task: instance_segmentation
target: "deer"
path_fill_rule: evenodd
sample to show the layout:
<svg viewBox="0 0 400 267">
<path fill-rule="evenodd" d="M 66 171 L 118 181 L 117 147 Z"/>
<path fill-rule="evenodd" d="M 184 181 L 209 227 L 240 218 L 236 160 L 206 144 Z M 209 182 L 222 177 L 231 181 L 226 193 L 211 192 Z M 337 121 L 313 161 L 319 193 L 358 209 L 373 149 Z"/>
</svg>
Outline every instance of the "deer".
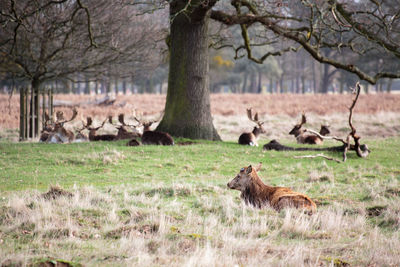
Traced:
<svg viewBox="0 0 400 267">
<path fill-rule="evenodd" d="M 54 131 L 57 133 L 54 135 L 58 136 L 62 143 L 69 143 L 73 141 L 75 137 L 73 132 L 64 128 L 64 124 L 71 121 L 75 119 L 77 115 L 77 111 L 74 107 L 72 117 L 68 120 L 64 119 L 64 115 L 62 111 L 57 111 L 56 114 L 56 123 L 55 121 Z"/>
<path fill-rule="evenodd" d="M 77 115 L 77 111 L 74 107 L 72 116 L 69 120 L 64 119 L 64 115 L 62 111 L 56 111 L 56 120 L 54 123 L 47 113 L 45 113 L 45 124 L 40 137 L 40 142 L 55 143 L 69 143 L 73 141 L 75 137 L 72 131 L 68 130 L 64 128 L 64 124 L 71 121 L 75 119 Z"/>
<path fill-rule="evenodd" d="M 135 120 L 139 122 L 144 128 L 143 129 L 143 133 L 141 138 L 142 144 L 147 145 L 174 145 L 174 141 L 170 134 L 169 134 L 165 132 L 155 131 L 151 131 L 150 128 L 152 124 L 157 122 L 163 117 L 161 116 L 156 120 L 144 122 L 140 119 L 139 119 L 135 116 L 134 115 Z"/>
<path fill-rule="evenodd" d="M 83 127 L 79 129 L 75 130 L 77 131 L 77 135 L 76 133 L 74 142 L 85 142 L 89 141 L 89 139 L 87 135 L 82 132 L 82 131 L 86 129 L 85 125 L 83 124 Z M 83 123 L 83 121 L 81 122 Z"/>
<path fill-rule="evenodd" d="M 241 168 L 238 174 L 227 185 L 228 188 L 241 191 L 241 197 L 247 205 L 251 205 L 257 208 L 262 208 L 266 206 L 270 206 L 278 212 L 285 208 L 292 207 L 306 210 L 310 213 L 315 212 L 317 207 L 316 205 L 307 195 L 293 191 L 289 188 L 285 187 L 275 187 L 264 184 L 257 173 L 261 168 L 262 164 L 261 163 L 254 168 L 251 164 L 250 166 Z"/>
<path fill-rule="evenodd" d="M 250 108 L 251 109 L 246 109 L 247 111 L 247 115 L 250 121 L 252 121 L 258 125 L 254 127 L 254 128 L 252 132 L 250 132 L 242 133 L 239 138 L 238 141 L 239 144 L 243 145 L 258 146 L 257 140 L 258 140 L 260 134 L 264 133 L 266 132 L 263 127 L 264 122 L 259 121 L 258 117 L 258 113 L 255 113 L 254 118 L 252 115 L 252 109 Z"/>
<path fill-rule="evenodd" d="M 304 112 L 303 111 L 300 123 L 295 125 L 293 129 L 289 132 L 289 135 L 294 135 L 297 141 L 297 143 L 304 144 L 315 144 L 319 145 L 323 143 L 323 139 L 319 136 L 315 135 L 306 135 L 307 129 L 302 129 L 303 123 L 304 125 L 307 121 L 306 117 Z M 329 134 L 330 134 L 329 126 L 327 125 L 321 125 L 321 127 L 319 133 L 321 136 L 325 136 Z"/>
<path fill-rule="evenodd" d="M 89 141 L 112 141 L 116 140 L 117 135 L 107 134 L 101 135 L 97 135 L 96 132 L 101 128 L 102 128 L 109 118 L 108 118 L 102 122 L 102 124 L 98 127 L 91 127 L 91 126 L 93 122 L 91 117 L 87 117 L 87 120 L 86 125 L 84 121 L 82 121 L 83 127 L 89 130 Z"/>
<path fill-rule="evenodd" d="M 52 133 L 54 132 L 54 123 L 46 111 L 44 115 L 44 120 L 45 120 L 43 125 L 43 129 L 42 129 L 39 141 L 42 142 L 47 142 L 47 141 Z"/>
<path fill-rule="evenodd" d="M 125 123 L 124 114 L 120 113 L 118 117 L 118 120 L 121 125 L 117 125 L 113 123 L 112 118 L 112 116 L 109 116 L 109 123 L 116 127 L 118 130 L 116 140 L 131 139 L 133 139 L 141 136 L 139 132 L 137 132 L 136 127 L 138 127 L 138 125 L 130 125 Z M 129 131 L 128 132 L 128 128 L 132 128 L 135 129 L 135 132 Z"/>
</svg>

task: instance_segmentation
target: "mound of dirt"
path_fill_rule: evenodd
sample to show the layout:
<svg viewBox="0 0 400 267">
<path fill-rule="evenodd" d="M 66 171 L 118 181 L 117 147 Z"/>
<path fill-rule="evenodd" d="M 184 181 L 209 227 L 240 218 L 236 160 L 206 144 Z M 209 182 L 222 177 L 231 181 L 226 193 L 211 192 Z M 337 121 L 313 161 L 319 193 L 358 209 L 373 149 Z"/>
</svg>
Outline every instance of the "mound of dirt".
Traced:
<svg viewBox="0 0 400 267">
<path fill-rule="evenodd" d="M 73 197 L 73 194 L 70 192 L 66 191 L 63 189 L 57 186 L 51 186 L 49 191 L 45 193 L 42 194 L 41 197 L 47 200 L 52 200 L 56 199 L 60 197 L 69 197 L 69 198 Z"/>
</svg>

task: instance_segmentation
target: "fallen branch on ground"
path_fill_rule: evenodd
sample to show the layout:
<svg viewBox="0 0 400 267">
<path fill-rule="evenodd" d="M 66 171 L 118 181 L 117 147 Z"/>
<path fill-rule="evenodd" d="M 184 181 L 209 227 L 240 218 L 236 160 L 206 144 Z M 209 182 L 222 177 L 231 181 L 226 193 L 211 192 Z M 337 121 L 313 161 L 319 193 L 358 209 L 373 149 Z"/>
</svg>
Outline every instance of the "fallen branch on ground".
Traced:
<svg viewBox="0 0 400 267">
<path fill-rule="evenodd" d="M 328 160 L 334 161 L 338 163 L 342 163 L 343 162 L 337 159 L 326 156 L 322 154 L 318 154 L 316 155 L 308 155 L 298 156 L 294 156 L 294 158 L 313 158 L 320 157 L 324 158 Z"/>
</svg>

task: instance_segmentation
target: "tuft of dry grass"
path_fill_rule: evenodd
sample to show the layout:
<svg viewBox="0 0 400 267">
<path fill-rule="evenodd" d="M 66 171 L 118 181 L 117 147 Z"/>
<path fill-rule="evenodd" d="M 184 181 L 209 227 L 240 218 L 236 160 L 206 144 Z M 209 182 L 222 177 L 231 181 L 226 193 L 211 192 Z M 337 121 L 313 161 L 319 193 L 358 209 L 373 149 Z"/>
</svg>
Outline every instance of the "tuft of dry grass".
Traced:
<svg viewBox="0 0 400 267">
<path fill-rule="evenodd" d="M 398 255 L 400 248 L 400 197 L 376 199 L 377 204 L 386 207 L 378 214 L 369 212 L 363 203 L 353 203 L 353 212 L 347 211 L 348 203 L 334 202 L 327 206 L 320 206 L 316 213 L 310 216 L 298 210 L 288 209 L 278 213 L 272 209 L 259 210 L 243 204 L 235 192 L 213 185 L 200 183 L 168 185 L 161 183 L 144 188 L 112 187 L 102 190 L 90 187 L 74 188 L 71 192 L 72 196 L 61 195 L 57 198 L 44 198 L 36 191 L 12 194 L 0 206 L 1 213 L 0 226 L 0 263 L 6 263 L 27 265 L 39 259 L 51 258 L 81 263 L 86 266 L 113 265 L 131 265 L 150 266 L 159 265 L 182 266 L 297 266 L 334 265 L 338 263 L 354 265 L 398 266 L 400 262 Z"/>
</svg>

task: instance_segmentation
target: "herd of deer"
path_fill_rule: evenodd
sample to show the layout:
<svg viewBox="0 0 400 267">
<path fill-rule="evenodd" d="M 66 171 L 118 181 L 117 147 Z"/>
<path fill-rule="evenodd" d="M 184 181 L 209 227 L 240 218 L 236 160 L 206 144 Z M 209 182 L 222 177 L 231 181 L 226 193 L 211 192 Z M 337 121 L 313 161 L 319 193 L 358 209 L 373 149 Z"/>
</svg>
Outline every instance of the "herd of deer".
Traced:
<svg viewBox="0 0 400 267">
<path fill-rule="evenodd" d="M 62 111 L 57 111 L 55 120 L 45 113 L 45 121 L 43 130 L 40 137 L 40 142 L 55 143 L 64 143 L 94 141 L 111 141 L 129 139 L 128 146 L 138 146 L 140 144 L 137 138 L 141 138 L 142 144 L 167 145 L 174 145 L 174 139 L 167 133 L 155 131 L 151 131 L 150 127 L 159 120 L 148 121 L 144 121 L 135 116 L 134 118 L 138 124 L 134 125 L 125 123 L 124 113 L 118 116 L 118 125 L 114 122 L 111 115 L 106 119 L 97 127 L 93 126 L 93 121 L 91 117 L 87 117 L 86 122 L 82 120 L 82 127 L 76 130 L 76 134 L 64 127 L 66 123 L 73 121 L 77 117 L 78 113 L 75 108 L 70 119 L 65 119 Z M 241 196 L 246 203 L 260 208 L 269 205 L 278 211 L 285 207 L 290 206 L 305 209 L 312 213 L 316 208 L 315 203 L 308 197 L 300 193 L 293 192 L 291 189 L 283 187 L 272 187 L 265 185 L 257 175 L 257 171 L 261 168 L 261 163 L 258 167 L 254 168 L 250 165 L 241 169 L 239 173 L 227 186 L 232 189 L 236 189 L 242 192 Z M 249 133 L 243 133 L 239 138 L 238 144 L 254 146 L 258 146 L 257 141 L 260 135 L 265 132 L 263 126 L 264 122 L 260 121 L 257 112 L 253 117 L 252 109 L 247 109 L 247 115 L 250 120 L 258 125 Z M 302 125 L 306 122 L 306 118 L 303 113 L 301 123 L 296 125 L 290 133 L 294 135 L 299 143 L 316 144 L 320 144 L 323 140 L 317 136 L 311 135 L 305 135 L 306 131 L 301 129 Z M 117 129 L 117 134 L 97 134 L 98 130 L 104 127 L 107 122 Z M 322 135 L 330 133 L 326 126 L 322 126 L 320 133 Z M 139 134 L 138 127 L 143 127 L 143 133 Z M 88 135 L 83 133 L 84 129 L 88 131 Z"/>
<path fill-rule="evenodd" d="M 138 125 L 130 125 L 125 123 L 124 114 L 118 116 L 119 125 L 114 123 L 111 116 L 102 122 L 100 126 L 96 127 L 92 126 L 93 122 L 91 117 L 87 118 L 86 122 L 82 121 L 82 128 L 77 130 L 76 135 L 71 131 L 64 128 L 64 124 L 75 119 L 77 115 L 77 111 L 74 108 L 72 117 L 68 120 L 64 119 L 63 112 L 57 111 L 55 121 L 45 113 L 45 124 L 40 139 L 41 142 L 60 143 L 64 143 L 90 141 L 109 141 L 127 139 L 131 139 L 126 145 L 133 146 L 141 145 L 136 138 L 140 137 L 142 144 L 167 145 L 174 145 L 174 139 L 167 133 L 150 130 L 151 125 L 159 120 L 146 121 L 134 117 Z M 261 167 L 261 164 L 255 168 L 251 166 L 241 168 L 241 169 L 235 178 L 227 184 L 228 188 L 241 191 L 241 198 L 248 204 L 261 208 L 265 206 L 269 206 L 279 211 L 286 207 L 292 207 L 304 209 L 311 214 L 316 210 L 316 204 L 307 196 L 301 193 L 295 192 L 289 188 L 283 187 L 274 187 L 264 184 L 257 174 Z M 264 150 L 312 150 L 343 151 L 343 161 L 346 161 L 346 154 L 348 150 L 354 150 L 359 157 L 367 157 L 370 152 L 367 145 L 359 143 L 360 136 L 356 134 L 356 130 L 352 123 L 352 119 L 353 109 L 357 101 L 361 89 L 359 83 L 356 84 L 356 96 L 350 108 L 349 123 L 351 130 L 346 139 L 342 139 L 334 136 L 327 136 L 330 132 L 327 125 L 321 125 L 319 133 L 315 131 L 302 128 L 307 121 L 305 114 L 302 114 L 300 123 L 296 124 L 288 135 L 294 135 L 298 143 L 305 144 L 313 144 L 317 145 L 322 144 L 324 139 L 331 139 L 342 142 L 342 146 L 338 146 L 325 148 L 295 148 L 284 146 L 273 140 L 264 146 Z M 247 109 L 247 115 L 249 120 L 257 124 L 251 132 L 242 133 L 239 138 L 238 143 L 242 145 L 258 146 L 257 140 L 262 133 L 266 133 L 263 127 L 264 122 L 260 121 L 257 113 L 253 114 L 252 109 Z M 118 130 L 117 134 L 108 134 L 98 135 L 97 131 L 104 126 L 107 121 Z M 143 132 L 141 135 L 136 128 L 143 127 Z M 82 131 L 86 129 L 90 133 L 87 137 Z M 351 144 L 350 139 L 353 138 L 355 144 Z"/>
<path fill-rule="evenodd" d="M 321 125 L 321 129 L 320 130 L 319 135 L 312 133 L 307 135 L 308 129 L 302 129 L 303 124 L 307 122 L 304 112 L 302 114 L 302 118 L 300 123 L 295 125 L 293 129 L 289 133 L 289 135 L 294 135 L 298 143 L 303 144 L 318 144 L 318 145 L 323 143 L 323 138 L 320 136 L 325 136 L 330 133 L 329 126 L 325 125 Z M 253 117 L 252 112 L 251 108 L 247 110 L 247 115 L 249 120 L 257 124 L 253 129 L 253 131 L 251 132 L 242 133 L 239 138 L 238 143 L 243 145 L 258 146 L 257 140 L 261 134 L 266 132 L 263 127 L 264 122 L 260 121 L 258 117 L 258 112 Z"/>
<path fill-rule="evenodd" d="M 78 113 L 75 108 L 70 119 L 65 119 L 62 111 L 57 111 L 55 121 L 47 115 L 49 114 L 45 114 L 45 120 L 43 129 L 41 133 L 40 140 L 41 142 L 52 143 L 68 143 L 75 142 L 98 141 L 112 141 L 130 139 L 130 141 L 126 144 L 129 146 L 138 146 L 140 144 L 137 138 L 141 138 L 142 144 L 167 145 L 174 145 L 174 139 L 167 133 L 149 130 L 152 124 L 159 120 L 148 121 L 144 121 L 136 117 L 133 118 L 139 123 L 136 125 L 132 125 L 125 123 L 124 114 L 119 114 L 118 119 L 119 124 L 114 124 L 112 116 L 110 116 L 102 122 L 100 126 L 94 127 L 92 117 L 87 117 L 86 122 L 82 121 L 82 128 L 77 129 L 75 134 L 71 131 L 66 129 L 63 125 L 75 119 Z M 117 134 L 97 134 L 98 130 L 104 127 L 104 126 L 107 121 L 117 129 Z M 143 126 L 143 133 L 141 134 L 137 129 Z M 88 131 L 88 135 L 83 133 L 84 129 Z"/>
</svg>

